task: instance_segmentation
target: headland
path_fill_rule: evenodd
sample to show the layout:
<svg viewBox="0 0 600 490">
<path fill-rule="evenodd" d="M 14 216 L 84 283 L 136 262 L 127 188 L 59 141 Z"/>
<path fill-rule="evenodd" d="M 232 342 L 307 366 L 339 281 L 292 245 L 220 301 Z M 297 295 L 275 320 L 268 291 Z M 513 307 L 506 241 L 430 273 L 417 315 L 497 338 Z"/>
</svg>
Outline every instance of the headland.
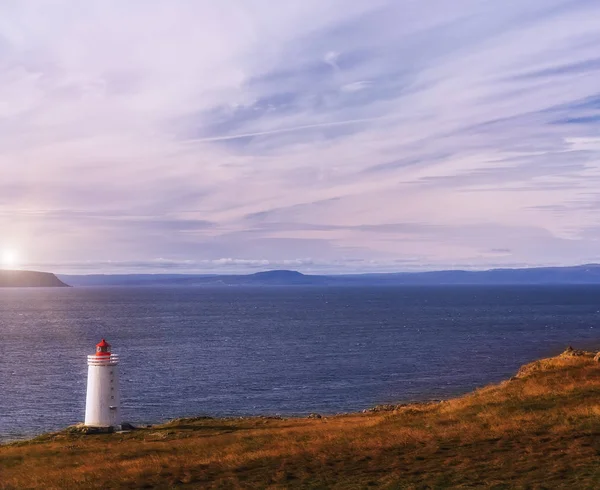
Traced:
<svg viewBox="0 0 600 490">
<path fill-rule="evenodd" d="M 51 273 L 34 271 L 8 270 L 0 270 L 0 287 L 70 287 L 55 275 Z"/>
<path fill-rule="evenodd" d="M 409 489 L 461 487 L 488 488 L 598 488 L 600 481 L 600 363 L 594 353 L 567 349 L 563 354 L 526 365 L 511 379 L 447 401 L 418 404 L 380 406 L 362 413 L 331 416 L 313 415 L 307 418 L 264 417 L 216 419 L 203 417 L 174 420 L 165 424 L 112 434 L 85 435 L 76 427 L 30 440 L 0 446 L 0 489 L 34 488 L 54 489 L 81 488 L 271 488 L 405 488 Z"/>
</svg>

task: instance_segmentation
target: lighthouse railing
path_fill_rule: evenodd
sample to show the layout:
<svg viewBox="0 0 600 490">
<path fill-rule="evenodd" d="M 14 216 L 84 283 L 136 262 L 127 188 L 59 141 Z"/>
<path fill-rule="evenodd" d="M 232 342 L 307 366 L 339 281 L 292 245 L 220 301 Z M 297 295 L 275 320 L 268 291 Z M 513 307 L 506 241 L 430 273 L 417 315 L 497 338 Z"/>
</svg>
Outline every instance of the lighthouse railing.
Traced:
<svg viewBox="0 0 600 490">
<path fill-rule="evenodd" d="M 118 364 L 119 360 L 119 356 L 115 354 L 111 354 L 110 356 L 106 356 L 88 355 L 88 365 L 95 365 L 99 366 L 114 365 Z"/>
</svg>

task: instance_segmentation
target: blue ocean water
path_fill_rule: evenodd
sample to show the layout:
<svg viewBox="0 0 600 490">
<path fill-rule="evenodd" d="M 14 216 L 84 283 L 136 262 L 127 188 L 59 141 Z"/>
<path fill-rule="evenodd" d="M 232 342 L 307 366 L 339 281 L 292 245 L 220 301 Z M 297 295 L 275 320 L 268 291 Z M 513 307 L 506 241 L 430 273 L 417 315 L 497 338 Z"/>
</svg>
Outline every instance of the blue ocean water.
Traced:
<svg viewBox="0 0 600 490">
<path fill-rule="evenodd" d="M 124 420 L 134 423 L 153 423 L 176 417 L 197 415 L 234 416 L 253 414 L 305 415 L 311 412 L 332 413 L 360 410 L 380 403 L 435 399 L 452 396 L 511 376 L 521 364 L 562 351 L 566 345 L 591 349 L 600 349 L 600 287 L 596 286 L 456 287 L 405 287 L 167 288 L 0 289 L 0 439 L 18 438 L 61 428 L 84 420 L 86 359 L 102 336 L 107 338 L 121 358 L 120 373 Z"/>
</svg>

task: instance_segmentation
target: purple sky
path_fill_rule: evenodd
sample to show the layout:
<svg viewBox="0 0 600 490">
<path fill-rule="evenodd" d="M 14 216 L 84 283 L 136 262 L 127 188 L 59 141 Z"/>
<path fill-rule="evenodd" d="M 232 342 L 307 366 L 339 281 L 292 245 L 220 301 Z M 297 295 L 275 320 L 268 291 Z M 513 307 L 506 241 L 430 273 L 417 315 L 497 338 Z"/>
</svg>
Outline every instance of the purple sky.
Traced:
<svg viewBox="0 0 600 490">
<path fill-rule="evenodd" d="M 600 3 L 596 0 L 336 0 L 60 1 L 4 0 L 0 7 L 0 251 L 15 253 L 20 267 L 63 272 L 239 272 L 290 267 L 306 272 L 394 271 L 600 262 Z"/>
</svg>

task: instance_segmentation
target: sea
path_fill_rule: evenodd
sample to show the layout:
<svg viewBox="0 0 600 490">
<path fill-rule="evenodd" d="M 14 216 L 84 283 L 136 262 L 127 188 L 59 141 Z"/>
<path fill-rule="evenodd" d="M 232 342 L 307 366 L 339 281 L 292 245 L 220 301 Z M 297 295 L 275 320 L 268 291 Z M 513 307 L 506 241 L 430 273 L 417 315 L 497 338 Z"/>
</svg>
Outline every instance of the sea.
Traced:
<svg viewBox="0 0 600 490">
<path fill-rule="evenodd" d="M 101 338 L 106 338 L 120 357 L 120 377 L 123 420 L 135 424 L 150 424 L 187 416 L 232 417 L 254 415 L 305 416 L 310 413 L 331 414 L 360 411 L 378 404 L 445 399 L 512 376 L 522 364 L 561 352 L 567 345 L 592 350 L 600 349 L 600 286 L 303 287 L 221 287 L 217 288 L 151 287 L 98 287 L 0 290 L 0 441 L 26 438 L 81 422 L 84 418 L 87 364 L 86 357 Z"/>
</svg>

